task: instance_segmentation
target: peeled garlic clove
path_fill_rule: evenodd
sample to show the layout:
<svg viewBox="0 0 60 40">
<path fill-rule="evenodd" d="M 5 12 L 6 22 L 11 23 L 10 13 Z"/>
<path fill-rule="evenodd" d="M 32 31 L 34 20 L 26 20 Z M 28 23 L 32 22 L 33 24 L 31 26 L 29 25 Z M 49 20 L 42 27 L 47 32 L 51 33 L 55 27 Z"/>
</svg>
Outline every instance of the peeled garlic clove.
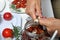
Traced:
<svg viewBox="0 0 60 40">
<path fill-rule="evenodd" d="M 13 40 L 13 39 L 9 37 L 10 38 L 5 38 L 5 40 Z"/>
<path fill-rule="evenodd" d="M 33 21 L 38 23 L 38 19 L 36 19 Z"/>
<path fill-rule="evenodd" d="M 40 19 L 40 17 L 39 17 L 33 21 L 36 22 L 38 23 L 38 19 Z"/>
<path fill-rule="evenodd" d="M 37 30 L 34 30 L 32 33 L 36 34 L 37 32 Z"/>
</svg>

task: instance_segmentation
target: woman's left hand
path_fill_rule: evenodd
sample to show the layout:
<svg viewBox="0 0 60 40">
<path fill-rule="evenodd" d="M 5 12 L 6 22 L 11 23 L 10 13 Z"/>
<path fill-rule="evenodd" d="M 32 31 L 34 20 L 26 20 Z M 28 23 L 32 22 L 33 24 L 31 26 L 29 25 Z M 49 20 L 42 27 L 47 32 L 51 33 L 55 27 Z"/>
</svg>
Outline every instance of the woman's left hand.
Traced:
<svg viewBox="0 0 60 40">
<path fill-rule="evenodd" d="M 32 0 L 27 0 L 27 2 L 26 13 L 32 17 L 34 21 L 36 18 L 36 16 L 38 16 L 42 17 L 40 4 L 40 0 L 34 0 L 30 1 Z"/>
</svg>

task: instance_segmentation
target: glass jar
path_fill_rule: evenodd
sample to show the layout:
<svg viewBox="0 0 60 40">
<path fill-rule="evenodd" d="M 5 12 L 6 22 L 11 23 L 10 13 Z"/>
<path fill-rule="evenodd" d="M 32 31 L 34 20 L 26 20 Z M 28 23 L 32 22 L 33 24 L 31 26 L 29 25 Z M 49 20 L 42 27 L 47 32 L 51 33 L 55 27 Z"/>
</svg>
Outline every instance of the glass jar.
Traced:
<svg viewBox="0 0 60 40">
<path fill-rule="evenodd" d="M 26 37 L 25 35 L 26 38 L 23 40 L 27 39 L 25 40 L 47 40 L 49 35 L 46 29 L 43 29 L 45 28 L 38 23 L 33 21 L 32 19 L 28 18 L 28 19 L 25 25 L 24 30 Z M 46 36 L 46 34 L 47 34 L 47 35 Z M 24 36 L 24 35 L 23 34 L 23 36 Z M 29 37 L 27 37 L 27 36 L 28 36 Z"/>
</svg>

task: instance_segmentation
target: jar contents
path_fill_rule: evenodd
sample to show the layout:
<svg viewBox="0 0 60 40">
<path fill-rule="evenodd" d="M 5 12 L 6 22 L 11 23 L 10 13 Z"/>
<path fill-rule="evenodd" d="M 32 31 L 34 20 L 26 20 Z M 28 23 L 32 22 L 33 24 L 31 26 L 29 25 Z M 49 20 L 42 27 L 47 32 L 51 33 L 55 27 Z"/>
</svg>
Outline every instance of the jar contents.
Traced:
<svg viewBox="0 0 60 40">
<path fill-rule="evenodd" d="M 33 25 L 29 27 L 22 33 L 22 40 L 47 40 L 49 38 L 47 36 L 43 34 L 44 35 L 40 36 L 38 35 L 38 38 L 30 37 L 29 34 L 28 36 L 26 32 L 34 33 L 35 34 L 40 34 L 44 33 L 44 32 L 40 26 L 41 25 Z"/>
<path fill-rule="evenodd" d="M 34 25 L 25 30 L 31 33 L 40 34 L 44 32 L 39 26 L 40 25 Z"/>
<path fill-rule="evenodd" d="M 32 20 L 27 20 L 27 21 L 24 27 L 24 31 L 22 33 L 22 40 L 50 40 L 47 38 L 49 38 L 47 30 L 46 30 L 42 27 L 45 27 L 39 24 L 40 23 L 35 22 L 31 19 Z"/>
</svg>

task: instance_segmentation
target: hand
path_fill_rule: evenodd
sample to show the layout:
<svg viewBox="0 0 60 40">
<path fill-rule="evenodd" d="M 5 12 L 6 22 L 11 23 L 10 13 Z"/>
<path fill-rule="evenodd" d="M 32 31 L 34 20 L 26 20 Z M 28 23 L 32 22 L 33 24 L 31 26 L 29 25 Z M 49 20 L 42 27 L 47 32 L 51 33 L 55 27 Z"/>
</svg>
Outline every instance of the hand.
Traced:
<svg viewBox="0 0 60 40">
<path fill-rule="evenodd" d="M 39 16 L 42 17 L 41 11 L 40 8 L 41 10 L 40 5 L 40 0 L 34 0 L 30 1 L 32 0 L 27 0 L 27 2 L 26 13 L 32 17 L 34 21 L 36 18 L 36 13 L 38 17 Z"/>
<path fill-rule="evenodd" d="M 59 19 L 51 18 L 39 18 L 39 23 L 42 25 L 46 26 L 46 27 L 48 31 L 48 34 L 49 32 L 51 36 L 55 30 L 58 30 L 59 31 L 58 35 L 60 35 L 60 20 Z"/>
</svg>

